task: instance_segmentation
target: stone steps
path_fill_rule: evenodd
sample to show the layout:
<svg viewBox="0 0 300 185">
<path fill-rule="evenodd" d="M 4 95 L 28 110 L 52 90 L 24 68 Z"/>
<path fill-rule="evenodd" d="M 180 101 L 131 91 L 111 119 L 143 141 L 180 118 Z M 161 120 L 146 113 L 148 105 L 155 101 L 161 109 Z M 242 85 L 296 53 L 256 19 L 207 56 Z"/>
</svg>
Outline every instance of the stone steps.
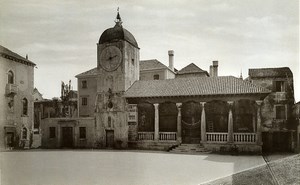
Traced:
<svg viewBox="0 0 300 185">
<path fill-rule="evenodd" d="M 199 144 L 182 144 L 177 147 L 169 151 L 172 153 L 191 154 L 199 154 L 204 153 L 208 153 L 212 152 L 208 150 L 201 145 Z"/>
</svg>

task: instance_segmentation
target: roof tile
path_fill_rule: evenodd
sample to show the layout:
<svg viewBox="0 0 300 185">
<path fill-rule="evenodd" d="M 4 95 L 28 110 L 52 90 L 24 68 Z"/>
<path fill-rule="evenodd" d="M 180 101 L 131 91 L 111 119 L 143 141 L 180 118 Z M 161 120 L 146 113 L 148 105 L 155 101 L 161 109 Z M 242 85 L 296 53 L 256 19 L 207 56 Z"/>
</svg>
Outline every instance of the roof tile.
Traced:
<svg viewBox="0 0 300 185">
<path fill-rule="evenodd" d="M 179 78 L 163 80 L 137 81 L 125 92 L 125 97 L 129 98 L 140 97 L 154 97 L 177 96 L 211 95 L 234 94 L 247 94 L 266 93 L 270 93 L 270 91 L 262 87 L 255 85 L 251 83 L 232 76 L 226 76 L 222 77 L 215 77 L 203 78 L 199 77 L 183 78 Z"/>
</svg>

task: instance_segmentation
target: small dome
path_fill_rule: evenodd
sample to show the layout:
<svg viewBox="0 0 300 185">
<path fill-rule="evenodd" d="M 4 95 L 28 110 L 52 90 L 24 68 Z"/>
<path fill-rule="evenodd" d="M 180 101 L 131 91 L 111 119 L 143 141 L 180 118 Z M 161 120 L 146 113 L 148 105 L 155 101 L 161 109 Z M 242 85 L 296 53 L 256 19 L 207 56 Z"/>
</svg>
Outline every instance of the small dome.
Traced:
<svg viewBox="0 0 300 185">
<path fill-rule="evenodd" d="M 110 28 L 104 31 L 100 37 L 99 42 L 99 44 L 102 44 L 107 42 L 111 42 L 117 40 L 124 40 L 130 43 L 134 46 L 138 48 L 138 45 L 133 35 L 127 30 L 123 28 L 120 24 L 116 24 L 113 28 Z"/>
</svg>

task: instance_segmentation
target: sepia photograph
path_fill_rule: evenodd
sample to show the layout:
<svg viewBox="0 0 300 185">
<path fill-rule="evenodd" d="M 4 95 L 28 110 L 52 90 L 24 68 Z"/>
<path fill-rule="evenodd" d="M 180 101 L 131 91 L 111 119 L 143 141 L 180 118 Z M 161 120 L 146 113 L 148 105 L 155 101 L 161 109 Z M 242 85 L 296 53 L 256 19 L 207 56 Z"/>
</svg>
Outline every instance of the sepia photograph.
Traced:
<svg viewBox="0 0 300 185">
<path fill-rule="evenodd" d="M 261 0 L 125 0 L 54 0 L 48 1 L 26 0 L 0 0 L 0 185 L 231 185 L 300 185 L 300 78 L 299 49 L 299 1 Z"/>
</svg>

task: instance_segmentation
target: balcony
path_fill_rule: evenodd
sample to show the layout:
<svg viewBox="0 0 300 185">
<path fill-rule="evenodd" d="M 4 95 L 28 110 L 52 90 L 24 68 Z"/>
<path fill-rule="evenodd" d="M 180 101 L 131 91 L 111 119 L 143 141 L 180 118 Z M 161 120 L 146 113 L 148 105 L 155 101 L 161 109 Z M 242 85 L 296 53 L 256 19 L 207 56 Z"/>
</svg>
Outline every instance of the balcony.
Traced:
<svg viewBox="0 0 300 185">
<path fill-rule="evenodd" d="M 18 89 L 16 84 L 6 84 L 6 91 L 5 92 L 6 96 L 8 96 L 17 94 Z"/>
</svg>

